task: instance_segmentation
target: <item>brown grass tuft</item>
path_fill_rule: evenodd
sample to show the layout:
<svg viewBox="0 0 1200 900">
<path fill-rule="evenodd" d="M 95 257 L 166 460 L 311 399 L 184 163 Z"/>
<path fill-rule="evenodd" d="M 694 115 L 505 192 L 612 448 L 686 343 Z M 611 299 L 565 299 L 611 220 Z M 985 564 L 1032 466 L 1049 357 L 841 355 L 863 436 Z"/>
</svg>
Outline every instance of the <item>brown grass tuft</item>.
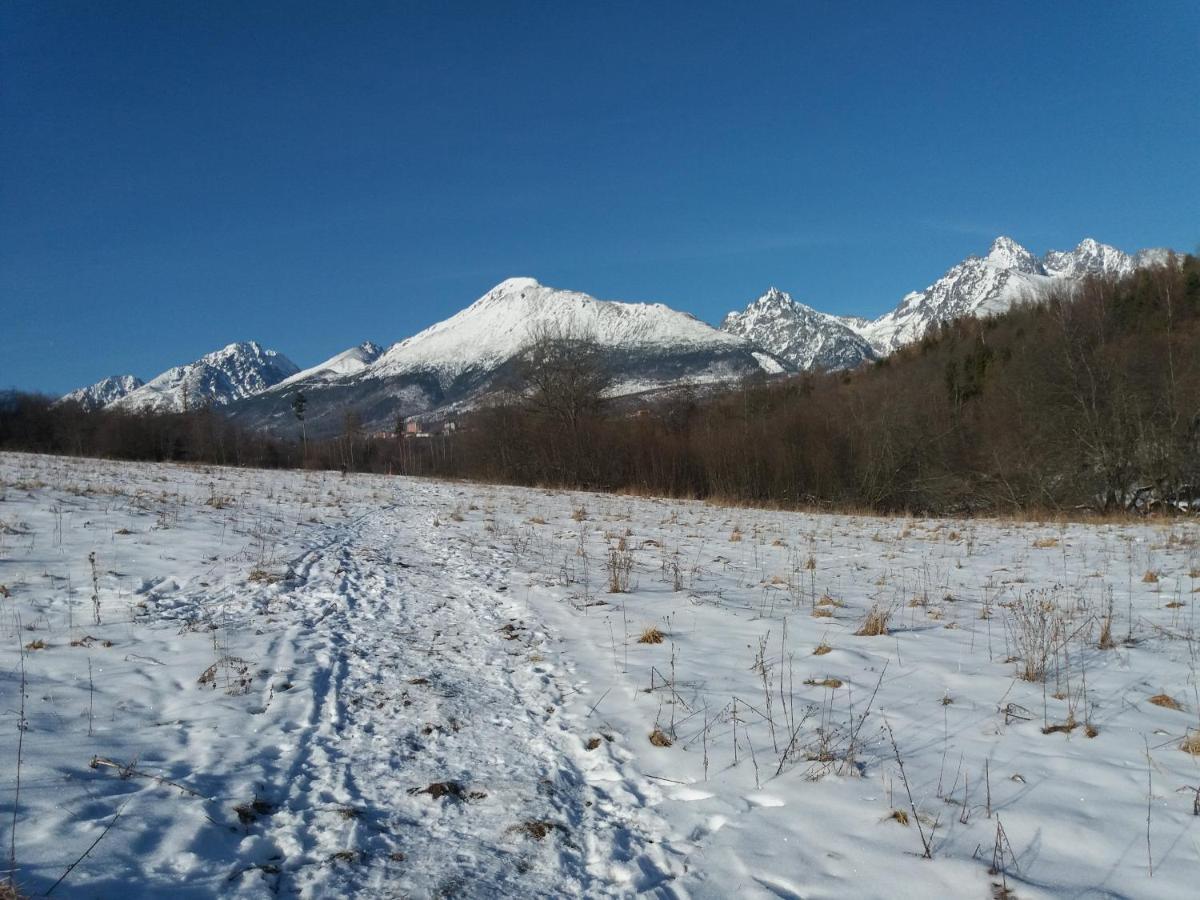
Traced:
<svg viewBox="0 0 1200 900">
<path fill-rule="evenodd" d="M 645 644 L 661 644 L 664 640 L 664 634 L 655 626 L 651 626 L 644 629 L 636 643 Z"/>
<path fill-rule="evenodd" d="M 1149 698 L 1149 702 L 1157 706 L 1174 710 L 1182 711 L 1183 707 L 1179 702 L 1170 696 L 1164 693 L 1160 693 Z"/>
<path fill-rule="evenodd" d="M 883 636 L 889 633 L 888 625 L 892 614 L 892 608 L 876 604 L 868 613 L 859 629 L 854 633 L 858 636 Z"/>
<path fill-rule="evenodd" d="M 843 681 L 832 677 L 827 677 L 819 681 L 815 679 L 806 679 L 803 683 L 809 686 L 818 686 L 833 689 L 837 689 L 843 686 Z"/>
<path fill-rule="evenodd" d="M 1159 579 L 1159 575 L 1153 570 L 1147 570 L 1141 579 L 1143 583 L 1158 583 Z"/>
<path fill-rule="evenodd" d="M 1188 753 L 1196 756 L 1200 756 L 1200 731 L 1189 731 L 1180 746 L 1180 749 Z"/>
<path fill-rule="evenodd" d="M 651 744 L 657 747 L 668 747 L 672 746 L 673 742 L 661 729 L 655 728 L 648 737 Z"/>
<path fill-rule="evenodd" d="M 909 826 L 909 816 L 904 810 L 893 810 L 887 819 L 893 820 L 904 826 Z"/>
<path fill-rule="evenodd" d="M 830 645 L 823 641 L 813 650 L 813 655 L 824 655 L 829 653 L 833 649 Z"/>
<path fill-rule="evenodd" d="M 1059 544 L 1058 538 L 1048 537 L 1034 540 L 1033 547 L 1037 549 L 1047 549 L 1055 547 Z"/>
</svg>

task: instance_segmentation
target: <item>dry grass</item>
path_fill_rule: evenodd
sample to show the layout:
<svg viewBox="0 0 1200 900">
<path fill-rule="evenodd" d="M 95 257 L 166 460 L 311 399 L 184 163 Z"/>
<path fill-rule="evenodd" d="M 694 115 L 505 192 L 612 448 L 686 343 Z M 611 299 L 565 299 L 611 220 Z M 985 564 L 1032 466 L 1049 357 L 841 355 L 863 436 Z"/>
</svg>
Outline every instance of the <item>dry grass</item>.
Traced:
<svg viewBox="0 0 1200 900">
<path fill-rule="evenodd" d="M 858 636 L 883 636 L 889 633 L 889 622 L 893 611 L 892 607 L 876 603 L 868 613 L 859 629 L 854 634 Z"/>
<path fill-rule="evenodd" d="M 1154 583 L 1158 583 L 1159 579 L 1158 573 L 1153 570 L 1147 570 L 1141 579 L 1143 583 L 1153 584 Z"/>
<path fill-rule="evenodd" d="M 732 531 L 729 537 L 729 542 L 740 542 L 743 538 L 743 533 L 738 526 L 735 526 Z"/>
<path fill-rule="evenodd" d="M 26 644 L 24 648 L 28 651 L 45 650 L 48 646 L 43 639 L 37 639 Z"/>
<path fill-rule="evenodd" d="M 821 680 L 811 679 L 804 680 L 804 684 L 810 686 L 816 686 L 833 689 L 837 689 L 843 686 L 843 682 L 837 678 L 827 677 Z"/>
<path fill-rule="evenodd" d="M 1037 549 L 1048 549 L 1058 546 L 1059 542 L 1057 538 L 1049 537 L 1037 539 L 1033 542 L 1033 547 Z"/>
<path fill-rule="evenodd" d="M 563 827 L 557 823 L 546 820 L 529 820 L 515 827 L 515 830 L 524 835 L 538 841 L 542 840 L 552 832 Z"/>
<path fill-rule="evenodd" d="M 823 641 L 813 650 L 813 655 L 824 655 L 829 653 L 833 649 L 830 645 Z"/>
<path fill-rule="evenodd" d="M 1180 746 L 1181 750 L 1195 756 L 1200 756 L 1200 731 L 1189 731 Z"/>
<path fill-rule="evenodd" d="M 663 643 L 665 635 L 655 626 L 651 626 L 644 629 L 637 640 L 638 644 L 659 644 Z"/>
<path fill-rule="evenodd" d="M 904 826 L 909 826 L 909 816 L 904 810 L 893 810 L 888 819 L 893 820 Z"/>
<path fill-rule="evenodd" d="M 1157 706 L 1174 710 L 1182 711 L 1183 707 L 1179 702 L 1172 697 L 1164 693 L 1160 693 L 1149 698 L 1149 702 Z"/>
<path fill-rule="evenodd" d="M 831 609 L 822 607 L 815 607 L 812 612 L 812 617 L 825 618 L 833 618 L 833 613 Z"/>
<path fill-rule="evenodd" d="M 661 729 L 655 728 L 648 737 L 651 744 L 657 747 L 668 747 L 672 746 L 673 742 Z"/>
<path fill-rule="evenodd" d="M 1067 721 L 1061 724 L 1047 725 L 1041 729 L 1042 733 L 1046 735 L 1056 733 L 1071 733 L 1078 725 L 1073 715 L 1069 715 Z"/>
</svg>

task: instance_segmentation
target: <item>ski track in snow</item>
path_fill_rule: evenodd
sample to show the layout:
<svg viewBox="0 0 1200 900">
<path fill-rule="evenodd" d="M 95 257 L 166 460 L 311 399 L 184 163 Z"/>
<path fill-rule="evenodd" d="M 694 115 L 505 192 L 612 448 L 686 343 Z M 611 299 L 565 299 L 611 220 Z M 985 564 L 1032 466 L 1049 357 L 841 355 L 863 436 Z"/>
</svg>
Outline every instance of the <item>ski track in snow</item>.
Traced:
<svg viewBox="0 0 1200 900">
<path fill-rule="evenodd" d="M 372 896 L 428 889 L 461 895 L 603 893 L 610 884 L 646 889 L 668 876 L 648 826 L 629 820 L 639 801 L 638 780 L 602 763 L 587 774 L 613 783 L 612 791 L 588 786 L 583 741 L 559 711 L 564 691 L 563 673 L 531 654 L 544 637 L 521 604 L 508 597 L 501 560 L 473 559 L 429 535 L 420 537 L 395 527 L 392 513 L 372 513 L 341 529 L 329 546 L 302 558 L 300 583 L 276 599 L 302 618 L 279 643 L 286 656 L 311 639 L 311 660 L 289 659 L 291 667 L 316 672 L 309 714 L 285 771 L 267 774 L 263 783 L 281 789 L 284 799 L 264 835 L 287 858 L 279 878 L 294 874 L 301 891 L 312 894 L 364 892 Z M 464 796 L 438 799 L 412 791 L 450 781 Z M 552 833 L 539 840 L 520 830 L 522 823 L 548 823 Z M 327 863 L 348 848 L 360 856 L 356 865 Z M 350 824 L 329 829 L 330 814 Z"/>
</svg>

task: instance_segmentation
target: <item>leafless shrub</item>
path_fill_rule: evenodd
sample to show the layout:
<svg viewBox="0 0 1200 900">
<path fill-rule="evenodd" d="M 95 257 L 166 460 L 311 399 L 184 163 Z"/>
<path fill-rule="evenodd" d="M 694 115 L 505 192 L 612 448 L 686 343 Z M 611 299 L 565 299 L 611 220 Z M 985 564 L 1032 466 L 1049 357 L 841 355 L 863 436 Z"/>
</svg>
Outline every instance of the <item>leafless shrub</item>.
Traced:
<svg viewBox="0 0 1200 900">
<path fill-rule="evenodd" d="M 1019 594 L 1016 599 L 1008 608 L 1008 628 L 1017 650 L 1018 676 L 1026 681 L 1037 682 L 1044 679 L 1048 662 L 1054 650 L 1061 628 L 1061 615 L 1055 598 L 1051 592 L 1043 590 Z"/>
<path fill-rule="evenodd" d="M 250 674 L 251 663 L 239 657 L 224 655 L 203 671 L 197 680 L 198 684 L 216 689 L 219 682 L 223 682 L 225 692 L 233 697 L 248 693 L 254 677 Z"/>
<path fill-rule="evenodd" d="M 632 551 L 626 548 L 624 539 L 620 540 L 618 546 L 609 548 L 608 565 L 608 593 L 627 593 L 631 587 L 634 562 Z"/>
</svg>

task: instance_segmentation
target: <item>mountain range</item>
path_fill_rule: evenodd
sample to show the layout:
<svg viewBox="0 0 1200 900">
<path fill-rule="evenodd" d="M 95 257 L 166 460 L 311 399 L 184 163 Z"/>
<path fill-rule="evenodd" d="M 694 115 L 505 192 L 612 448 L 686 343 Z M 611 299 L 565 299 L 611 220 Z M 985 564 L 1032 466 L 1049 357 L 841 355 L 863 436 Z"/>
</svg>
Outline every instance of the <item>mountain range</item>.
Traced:
<svg viewBox="0 0 1200 900">
<path fill-rule="evenodd" d="M 828 314 L 799 302 L 774 286 L 740 311 L 729 312 L 718 329 L 663 304 L 602 301 L 583 293 L 544 286 L 532 278 L 508 278 L 455 315 L 385 349 L 368 340 L 302 372 L 284 355 L 252 341 L 231 344 L 143 383 L 133 375 L 113 376 L 63 397 L 89 408 L 171 411 L 209 404 L 249 428 L 295 429 L 292 403 L 298 391 L 305 395 L 309 434 L 336 432 L 347 409 L 354 409 L 369 429 L 392 429 L 398 416 L 442 417 L 484 402 L 509 384 L 519 352 L 536 333 L 585 337 L 595 342 L 613 376 L 612 396 L 644 394 L 685 384 L 700 388 L 801 371 L 848 369 L 885 356 L 955 317 L 997 314 L 1053 285 L 1074 283 L 1090 275 L 1122 275 L 1171 258 L 1167 250 L 1144 250 L 1132 255 L 1087 238 L 1071 251 L 1051 251 L 1039 258 L 1010 238 L 999 237 L 984 256 L 964 259 L 923 290 L 906 294 L 895 308 L 873 320 Z"/>
</svg>

